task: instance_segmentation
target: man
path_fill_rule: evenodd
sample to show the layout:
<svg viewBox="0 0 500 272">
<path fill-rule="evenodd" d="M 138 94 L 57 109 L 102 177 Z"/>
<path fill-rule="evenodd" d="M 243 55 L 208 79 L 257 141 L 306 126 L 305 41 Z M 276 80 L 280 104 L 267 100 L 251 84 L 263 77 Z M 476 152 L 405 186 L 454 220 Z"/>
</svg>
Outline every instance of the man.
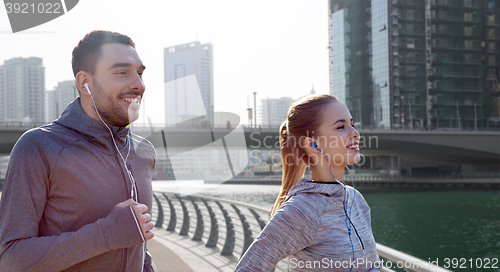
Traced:
<svg viewBox="0 0 500 272">
<path fill-rule="evenodd" d="M 151 216 L 147 213 L 152 207 L 152 191 L 151 182 L 155 161 L 155 151 L 151 144 L 143 139 L 130 133 L 128 125 L 137 119 L 141 100 L 145 90 L 142 75 L 145 68 L 135 49 L 135 45 L 129 37 L 118 33 L 103 31 L 93 31 L 85 36 L 74 49 L 72 62 L 75 81 L 80 97 L 67 106 L 61 117 L 52 123 L 26 132 L 18 141 L 12 151 L 0 206 L 0 271 L 140 271 L 150 263 L 150 258 L 145 252 L 145 241 L 153 238 Z"/>
</svg>

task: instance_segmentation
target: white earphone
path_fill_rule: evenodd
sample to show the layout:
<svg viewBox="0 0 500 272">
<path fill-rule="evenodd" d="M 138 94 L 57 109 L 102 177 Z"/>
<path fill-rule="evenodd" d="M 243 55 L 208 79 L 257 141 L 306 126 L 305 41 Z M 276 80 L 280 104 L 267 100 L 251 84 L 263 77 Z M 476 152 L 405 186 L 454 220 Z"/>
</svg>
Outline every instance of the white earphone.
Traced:
<svg viewBox="0 0 500 272">
<path fill-rule="evenodd" d="M 90 95 L 91 95 L 90 88 L 89 90 L 88 83 L 85 83 L 84 85 Z"/>
</svg>

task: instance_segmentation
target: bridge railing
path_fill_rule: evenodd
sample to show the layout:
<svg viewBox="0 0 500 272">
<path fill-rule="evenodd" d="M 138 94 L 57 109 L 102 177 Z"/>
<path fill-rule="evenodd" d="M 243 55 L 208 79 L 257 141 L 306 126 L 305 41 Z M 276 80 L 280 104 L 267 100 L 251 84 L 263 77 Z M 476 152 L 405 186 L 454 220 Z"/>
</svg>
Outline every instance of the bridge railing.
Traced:
<svg viewBox="0 0 500 272">
<path fill-rule="evenodd" d="M 175 232 L 182 236 L 187 236 L 191 237 L 193 241 L 205 241 L 205 247 L 216 247 L 220 249 L 220 254 L 224 256 L 233 256 L 240 258 L 260 232 L 265 226 L 269 217 L 270 211 L 266 209 L 250 204 L 211 197 L 197 195 L 181 196 L 177 193 L 154 191 L 154 197 L 152 219 L 156 227 L 165 229 L 169 231 Z M 276 266 L 275 271 L 287 271 L 287 265 L 285 261 L 282 261 Z"/>
<path fill-rule="evenodd" d="M 361 132 L 363 131 L 384 132 L 396 131 L 407 132 L 452 132 L 493 132 L 498 133 L 500 129 L 499 127 L 495 127 L 479 128 L 476 130 L 469 128 L 441 128 L 437 129 L 433 128 L 429 130 L 425 128 L 413 128 L 409 127 L 401 128 L 390 128 L 392 129 L 371 127 L 367 127 L 356 127 L 357 130 Z M 200 130 L 205 129 L 234 129 L 237 124 L 214 124 L 210 127 L 202 124 L 191 124 L 173 125 L 169 125 L 168 129 L 166 124 L 154 123 L 155 124 L 134 123 L 131 128 L 147 128 L 155 130 L 153 131 L 158 131 L 165 128 L 170 130 L 181 129 L 181 130 L 188 129 Z M 243 128 L 247 130 L 264 131 L 279 131 L 280 125 L 258 125 L 256 126 L 242 125 Z"/>
<path fill-rule="evenodd" d="M 388 129 L 384 128 L 361 127 L 356 127 L 357 130 L 361 132 L 389 132 L 393 131 L 400 132 L 440 132 L 444 133 L 463 132 L 488 132 L 497 133 L 500 131 L 500 127 L 491 127 L 474 129 L 472 128 L 464 128 L 460 129 L 456 128 L 441 128 L 437 129 L 433 128 L 429 130 L 425 128 L 392 128 Z M 206 130 L 210 129 L 215 130 L 231 130 L 236 128 L 236 124 L 214 124 L 210 127 L 202 124 L 185 124 L 177 126 L 175 125 L 169 125 L 168 128 L 166 124 L 158 123 L 153 124 L 137 123 L 133 123 L 131 128 L 140 128 L 153 130 L 154 133 L 166 128 L 169 130 Z M 16 122 L 0 122 L 0 128 L 33 128 L 50 123 L 51 122 Z M 279 131 L 280 125 L 262 125 L 254 126 L 242 125 L 243 129 L 253 131 Z"/>
<path fill-rule="evenodd" d="M 353 180 L 375 180 L 382 179 L 386 180 L 415 179 L 500 179 L 500 172 L 478 172 L 476 173 L 458 173 L 454 174 L 446 173 L 427 173 L 415 174 L 393 175 L 388 174 L 370 175 L 354 175 Z M 346 177 L 348 181 L 351 176 L 347 175 Z"/>
<path fill-rule="evenodd" d="M 0 128 L 33 128 L 44 125 L 51 122 L 0 122 Z"/>
<path fill-rule="evenodd" d="M 354 174 L 353 177 L 354 181 L 375 180 L 398 180 L 405 179 L 407 180 L 420 179 L 485 179 L 500 180 L 500 172 L 474 172 L 472 173 L 430 173 L 408 174 L 399 174 L 395 175 L 389 174 Z M 248 180 L 264 180 L 281 181 L 282 177 L 281 175 L 269 175 L 267 176 L 239 177 L 234 178 L 239 181 Z M 344 174 L 344 180 L 349 182 L 351 178 L 350 174 Z"/>
<path fill-rule="evenodd" d="M 155 223 L 155 227 L 178 233 L 178 235 L 191 237 L 193 241 L 205 241 L 205 247 L 219 247 L 221 255 L 230 255 L 240 258 L 265 226 L 269 218 L 270 210 L 246 203 L 199 195 L 182 196 L 178 193 L 163 191 L 154 191 L 154 197 L 152 215 L 152 222 Z M 429 272 L 444 271 L 450 271 L 445 269 L 430 267 L 427 262 L 391 248 L 377 244 L 377 249 L 379 256 L 393 262 L 395 267 L 399 264 L 407 271 Z M 281 260 L 275 268 L 274 271 L 288 271 L 288 265 L 286 260 Z M 382 271 L 392 271 L 391 269 L 383 267 Z"/>
</svg>

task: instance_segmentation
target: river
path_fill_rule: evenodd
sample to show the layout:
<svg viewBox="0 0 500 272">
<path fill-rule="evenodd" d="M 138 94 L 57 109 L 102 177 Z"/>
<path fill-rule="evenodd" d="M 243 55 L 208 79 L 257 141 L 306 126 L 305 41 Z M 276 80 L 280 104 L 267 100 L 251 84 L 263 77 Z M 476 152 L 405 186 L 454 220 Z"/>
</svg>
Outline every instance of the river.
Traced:
<svg viewBox="0 0 500 272">
<path fill-rule="evenodd" d="M 413 188 L 379 187 L 357 187 L 371 207 L 372 227 L 375 239 L 379 243 L 385 245 L 427 261 L 437 261 L 439 265 L 454 271 L 500 271 L 500 269 L 478 269 L 489 263 L 490 268 L 500 257 L 500 190 L 460 189 L 435 189 Z M 153 186 L 155 190 L 164 190 L 185 193 L 195 193 L 254 204 L 262 207 L 271 208 L 279 191 L 280 186 L 266 185 L 214 185 L 204 184 L 200 181 L 180 182 L 154 181 Z M 496 263 L 496 267 L 500 267 L 500 263 Z"/>
</svg>

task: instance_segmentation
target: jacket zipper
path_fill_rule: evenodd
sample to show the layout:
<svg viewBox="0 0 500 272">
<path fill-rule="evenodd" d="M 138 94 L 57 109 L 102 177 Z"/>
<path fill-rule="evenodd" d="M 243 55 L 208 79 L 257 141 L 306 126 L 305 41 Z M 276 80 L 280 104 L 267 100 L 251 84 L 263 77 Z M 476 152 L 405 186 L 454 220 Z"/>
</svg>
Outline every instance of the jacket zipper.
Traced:
<svg viewBox="0 0 500 272">
<path fill-rule="evenodd" d="M 117 163 L 120 170 L 120 172 L 124 181 L 124 184 L 126 199 L 129 199 L 128 190 L 128 182 L 126 177 L 124 174 L 123 169 L 124 171 L 122 164 L 124 163 L 122 162 L 121 164 L 118 155 L 119 150 L 115 150 L 115 148 L 111 148 L 114 150 L 114 154 L 115 162 Z M 124 247 L 123 252 L 123 272 L 126 272 L 127 266 L 128 249 Z M 112 146 L 114 145 L 113 140 L 112 138 L 111 141 Z M 128 137 L 127 136 L 127 141 L 129 141 Z M 112 136 L 115 137 L 115 135 Z M 130 142 L 127 143 L 130 144 Z"/>
</svg>

